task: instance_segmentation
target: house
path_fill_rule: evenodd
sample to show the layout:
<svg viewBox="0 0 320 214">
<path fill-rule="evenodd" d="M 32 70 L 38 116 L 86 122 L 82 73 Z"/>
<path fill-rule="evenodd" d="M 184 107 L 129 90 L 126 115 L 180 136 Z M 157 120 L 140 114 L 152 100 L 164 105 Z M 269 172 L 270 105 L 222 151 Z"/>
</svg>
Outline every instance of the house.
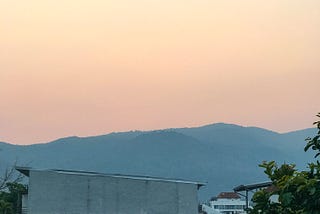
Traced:
<svg viewBox="0 0 320 214">
<path fill-rule="evenodd" d="M 190 181 L 161 178 L 142 176 L 137 176 L 113 174 L 108 174 L 93 172 L 65 170 L 43 170 L 21 167 L 15 168 L 29 178 L 28 195 L 24 197 L 24 202 L 23 206 L 28 214 L 106 214 L 104 213 L 121 214 L 198 214 L 198 198 L 197 193 L 199 188 L 204 185 L 203 183 Z"/>
<path fill-rule="evenodd" d="M 246 213 L 245 211 L 246 205 L 246 201 L 241 199 L 241 198 L 237 193 L 233 192 L 222 192 L 216 197 L 211 198 L 211 199 L 208 204 L 203 204 L 202 206 L 202 210 L 206 212 L 208 214 L 241 214 Z"/>
</svg>

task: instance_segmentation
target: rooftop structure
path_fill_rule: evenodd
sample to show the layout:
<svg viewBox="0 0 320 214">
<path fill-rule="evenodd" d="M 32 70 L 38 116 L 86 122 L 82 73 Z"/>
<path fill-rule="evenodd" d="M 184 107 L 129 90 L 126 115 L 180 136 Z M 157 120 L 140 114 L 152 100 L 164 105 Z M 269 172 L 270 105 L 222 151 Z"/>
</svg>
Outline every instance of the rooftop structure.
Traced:
<svg viewBox="0 0 320 214">
<path fill-rule="evenodd" d="M 249 206 L 249 192 L 255 190 L 265 188 L 272 186 L 272 182 L 268 181 L 265 182 L 255 183 L 254 184 L 240 185 L 234 188 L 233 190 L 239 194 L 245 197 L 246 203 L 246 208 L 250 207 Z M 241 192 L 245 192 L 245 194 L 239 193 Z"/>
<path fill-rule="evenodd" d="M 247 191 L 256 190 L 254 189 L 259 189 L 271 186 L 272 184 L 272 182 L 268 181 L 267 182 L 253 183 L 255 184 L 240 185 L 238 186 L 233 189 L 236 192 Z"/>
</svg>

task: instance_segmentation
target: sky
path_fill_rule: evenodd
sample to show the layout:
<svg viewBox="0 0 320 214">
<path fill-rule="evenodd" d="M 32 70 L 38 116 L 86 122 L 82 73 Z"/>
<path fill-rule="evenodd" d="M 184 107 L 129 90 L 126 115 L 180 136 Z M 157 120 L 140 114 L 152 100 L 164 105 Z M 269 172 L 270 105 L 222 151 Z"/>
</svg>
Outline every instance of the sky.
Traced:
<svg viewBox="0 0 320 214">
<path fill-rule="evenodd" d="M 220 122 L 231 123 L 246 126 L 256 126 L 280 132 L 286 132 L 311 127 L 316 115 L 320 110 L 319 88 L 320 66 L 320 0 L 224 0 L 85 0 L 27 0 L 0 0 L 0 141 L 16 144 L 42 143 L 68 136 L 88 136 L 128 130 L 150 130 L 175 127 L 191 127 Z"/>
</svg>

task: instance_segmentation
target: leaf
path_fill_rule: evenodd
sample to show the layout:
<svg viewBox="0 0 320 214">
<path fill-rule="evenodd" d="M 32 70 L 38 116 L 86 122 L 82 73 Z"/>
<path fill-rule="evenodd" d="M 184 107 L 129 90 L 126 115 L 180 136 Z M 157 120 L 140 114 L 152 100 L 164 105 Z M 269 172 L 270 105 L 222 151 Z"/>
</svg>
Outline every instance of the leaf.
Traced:
<svg viewBox="0 0 320 214">
<path fill-rule="evenodd" d="M 300 192 L 304 190 L 305 186 L 306 185 L 302 185 L 297 188 L 297 192 Z"/>
<path fill-rule="evenodd" d="M 309 195 L 314 195 L 316 191 L 316 189 L 317 188 L 313 187 L 309 189 Z"/>
<path fill-rule="evenodd" d="M 313 144 L 312 143 L 308 142 L 304 149 L 305 153 Z"/>
<path fill-rule="evenodd" d="M 284 206 L 288 206 L 291 202 L 293 198 L 294 198 L 292 193 L 290 192 L 286 192 L 288 193 L 284 193 L 281 197 L 281 202 L 282 202 Z"/>
</svg>

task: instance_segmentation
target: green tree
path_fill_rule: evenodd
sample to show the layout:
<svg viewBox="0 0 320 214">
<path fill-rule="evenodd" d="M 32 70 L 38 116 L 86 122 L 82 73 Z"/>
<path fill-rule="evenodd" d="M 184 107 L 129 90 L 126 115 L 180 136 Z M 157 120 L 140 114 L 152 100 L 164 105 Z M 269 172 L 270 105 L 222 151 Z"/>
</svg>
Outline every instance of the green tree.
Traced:
<svg viewBox="0 0 320 214">
<path fill-rule="evenodd" d="M 21 194 L 26 193 L 27 191 L 27 189 L 25 185 L 18 183 L 7 183 L 8 189 L 0 192 L 0 214 L 19 214 L 21 210 Z"/>
<path fill-rule="evenodd" d="M 256 192 L 253 196 L 252 200 L 254 204 L 253 208 L 248 212 L 251 214 L 320 214 L 320 163 L 317 159 L 314 163 L 309 163 L 306 171 L 300 171 L 296 169 L 294 164 L 285 164 L 278 166 L 274 161 L 268 162 L 264 162 L 258 166 L 265 169 L 264 171 L 273 183 L 273 187 L 268 190 L 264 189 Z M 315 159 L 320 155 L 320 120 L 314 122 L 318 130 L 316 135 L 312 138 L 306 138 L 307 143 L 304 150 L 308 151 L 310 148 L 316 152 Z M 320 112 L 316 116 L 320 118 Z M 272 198 L 277 198 L 277 200 L 272 200 Z"/>
<path fill-rule="evenodd" d="M 13 213 L 13 209 L 12 204 L 6 201 L 2 200 L 0 200 L 0 213 L 3 214 L 9 214 Z"/>
</svg>

